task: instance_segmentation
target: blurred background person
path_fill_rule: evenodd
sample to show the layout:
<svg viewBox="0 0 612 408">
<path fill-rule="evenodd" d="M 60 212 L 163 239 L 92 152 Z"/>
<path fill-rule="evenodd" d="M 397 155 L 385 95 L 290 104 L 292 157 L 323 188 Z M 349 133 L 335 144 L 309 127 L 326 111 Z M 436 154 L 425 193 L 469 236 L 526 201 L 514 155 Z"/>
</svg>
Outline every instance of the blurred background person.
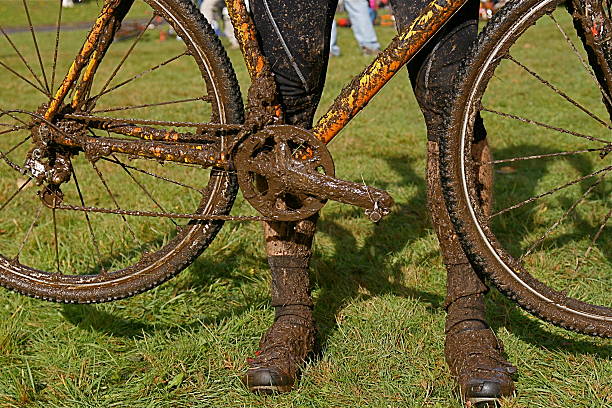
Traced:
<svg viewBox="0 0 612 408">
<path fill-rule="evenodd" d="M 234 49 L 238 48 L 239 46 L 234 34 L 234 30 L 227 11 L 224 0 L 203 0 L 200 6 L 200 11 L 213 28 L 218 35 L 222 34 L 229 40 L 231 48 Z M 223 29 L 221 32 L 219 21 L 223 21 Z"/>
<path fill-rule="evenodd" d="M 354 36 L 360 47 L 364 55 L 376 55 L 380 50 L 380 46 L 374 28 L 371 11 L 368 0 L 343 0 L 344 9 L 348 14 Z M 337 25 L 335 19 L 332 26 L 330 45 L 330 54 L 334 56 L 339 56 L 341 51 L 337 43 Z"/>
</svg>

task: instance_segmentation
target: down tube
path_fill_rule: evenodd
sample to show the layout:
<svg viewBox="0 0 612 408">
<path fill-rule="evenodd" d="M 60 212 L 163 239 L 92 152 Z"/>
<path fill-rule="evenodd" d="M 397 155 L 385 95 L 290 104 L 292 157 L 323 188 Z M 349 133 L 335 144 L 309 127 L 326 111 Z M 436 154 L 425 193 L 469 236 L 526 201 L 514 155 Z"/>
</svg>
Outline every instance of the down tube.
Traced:
<svg viewBox="0 0 612 408">
<path fill-rule="evenodd" d="M 329 143 L 340 131 L 378 92 L 422 47 L 467 0 L 434 0 L 424 8 L 420 14 L 410 25 L 396 36 L 385 50 L 378 54 L 377 58 L 345 87 L 325 114 L 319 120 L 313 130 L 315 136 L 324 143 Z"/>
</svg>

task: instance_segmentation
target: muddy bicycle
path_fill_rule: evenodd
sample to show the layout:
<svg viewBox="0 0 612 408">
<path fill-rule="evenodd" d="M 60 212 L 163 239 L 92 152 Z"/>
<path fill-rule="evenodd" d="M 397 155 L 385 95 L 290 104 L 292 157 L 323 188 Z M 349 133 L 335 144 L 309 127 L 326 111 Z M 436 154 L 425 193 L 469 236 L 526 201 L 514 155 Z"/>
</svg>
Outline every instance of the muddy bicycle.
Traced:
<svg viewBox="0 0 612 408">
<path fill-rule="evenodd" d="M 387 192 L 358 182 L 337 179 L 327 144 L 462 5 L 463 0 L 433 1 L 408 29 L 404 30 L 343 91 L 311 131 L 283 124 L 273 78 L 257 43 L 257 36 L 243 1 L 232 1 L 230 10 L 251 79 L 246 114 L 235 72 L 217 36 L 191 3 L 183 0 L 106 0 L 83 44 L 83 33 L 70 28 L 59 6 L 50 25 L 26 0 L 14 3 L 24 20 L 17 24 L 8 8 L 0 14 L 2 84 L 0 88 L 0 146 L 2 193 L 0 200 L 0 285 L 20 293 L 49 301 L 77 303 L 106 302 L 135 295 L 163 283 L 191 264 L 210 244 L 226 221 L 301 220 L 318 212 L 329 199 L 364 208 L 367 217 L 377 222 L 392 210 L 393 200 Z M 612 27 L 609 1 L 575 0 L 560 8 L 562 0 L 525 0 L 508 4 L 483 30 L 457 92 L 447 138 L 441 141 L 441 175 L 450 215 L 470 259 L 502 292 L 528 311 L 553 324 L 591 335 L 612 337 L 610 236 L 604 231 L 611 217 L 609 180 L 612 143 Z M 483 118 L 489 130 L 493 157 L 484 163 L 497 173 L 493 208 L 483 208 L 472 147 L 475 129 Z M 164 18 L 180 39 L 142 48 L 148 34 L 145 29 L 130 41 L 112 41 L 124 19 L 152 15 Z M 551 62 L 542 60 L 535 69 L 522 61 L 528 53 L 538 53 L 539 27 L 555 30 L 559 38 L 559 55 L 571 61 L 569 73 L 549 78 Z M 238 190 L 258 213 L 230 214 Z M 544 139 L 546 148 L 511 143 L 520 134 Z M 495 88 L 503 80 L 516 82 L 518 102 Z M 551 117 L 535 118 L 529 114 L 539 106 L 553 104 Z M 544 161 L 551 163 L 547 172 L 529 165 Z M 526 85 L 516 79 L 521 74 L 535 81 Z M 520 189 L 534 179 L 539 181 L 527 189 Z"/>
</svg>

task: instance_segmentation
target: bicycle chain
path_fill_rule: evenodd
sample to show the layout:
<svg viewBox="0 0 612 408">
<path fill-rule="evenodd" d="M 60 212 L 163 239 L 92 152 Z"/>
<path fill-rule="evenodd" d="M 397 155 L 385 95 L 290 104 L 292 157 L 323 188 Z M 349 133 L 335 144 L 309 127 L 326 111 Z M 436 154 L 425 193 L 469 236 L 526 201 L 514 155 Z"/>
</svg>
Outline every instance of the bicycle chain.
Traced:
<svg viewBox="0 0 612 408">
<path fill-rule="evenodd" d="M 177 213 L 156 212 L 150 211 L 129 210 L 79 206 L 60 204 L 53 205 L 49 208 L 64 210 L 79 211 L 89 213 L 98 213 L 124 215 L 146 217 L 173 218 L 183 219 L 202 220 L 240 221 L 274 221 L 274 219 L 272 218 L 260 216 L 237 216 L 225 215 L 203 214 Z"/>
<path fill-rule="evenodd" d="M 56 203 L 55 205 L 45 204 L 54 209 L 85 212 L 134 216 L 180 219 L 234 221 L 273 221 L 274 219 L 268 217 L 258 216 L 238 216 L 224 215 L 181 213 L 155 212 L 151 211 L 129 210 L 94 207 L 79 206 Z M 183 122 L 174 122 L 162 121 L 121 119 L 84 115 L 70 114 L 65 116 L 66 118 L 75 119 L 112 121 L 132 124 L 163 125 L 168 125 L 181 127 L 197 127 L 203 125 L 211 125 L 205 123 Z M 241 125 L 212 125 L 218 130 L 233 130 L 240 129 Z M 60 129 L 55 129 L 61 131 Z"/>
</svg>

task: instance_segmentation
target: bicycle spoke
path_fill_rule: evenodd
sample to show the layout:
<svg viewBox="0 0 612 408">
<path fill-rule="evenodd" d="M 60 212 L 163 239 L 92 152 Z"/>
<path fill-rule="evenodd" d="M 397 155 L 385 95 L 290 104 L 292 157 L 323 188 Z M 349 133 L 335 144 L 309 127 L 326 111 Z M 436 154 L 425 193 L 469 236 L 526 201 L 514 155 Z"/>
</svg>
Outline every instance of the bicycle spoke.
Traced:
<svg viewBox="0 0 612 408">
<path fill-rule="evenodd" d="M 105 157 L 101 157 L 101 159 L 121 166 L 131 170 L 133 170 L 150 176 L 176 185 L 190 189 L 202 194 L 202 190 L 197 188 L 163 176 L 144 170 L 126 164 L 117 160 L 113 160 Z"/>
<path fill-rule="evenodd" d="M 40 87 L 39 87 L 29 80 L 17 72 L 1 61 L 0 62 L 0 66 L 1 66 L 22 80 L 30 85 L 43 94 L 48 97 L 52 97 L 51 96 L 49 92 L 44 90 Z"/>
<path fill-rule="evenodd" d="M 551 89 L 570 103 L 588 115 L 596 121 L 605 127 L 612 130 L 612 126 L 607 123 L 591 112 L 579 103 L 560 90 L 554 85 L 541 77 L 536 73 L 515 59 L 508 53 L 505 58 L 509 59 L 543 84 Z"/>
<path fill-rule="evenodd" d="M 135 184 L 137 184 L 139 187 L 156 206 L 157 208 L 163 212 L 167 212 L 166 211 L 151 194 L 131 173 L 125 166 L 124 167 L 118 158 L 114 156 L 111 157 L 119 162 L 124 171 L 125 171 Z M 174 220 L 169 218 L 169 219 L 174 225 L 178 227 L 178 225 Z"/>
<path fill-rule="evenodd" d="M 512 210 L 523 206 L 541 198 L 550 195 L 580 182 L 587 179 L 595 176 L 599 174 L 604 173 L 604 175 L 612 169 L 612 166 L 609 166 L 589 174 L 585 176 L 578 178 L 560 186 L 546 192 L 530 198 L 526 200 L 522 201 L 507 208 L 499 211 L 491 215 L 488 219 L 491 219 L 497 216 Z"/>
<path fill-rule="evenodd" d="M 111 198 L 117 210 L 122 210 L 118 203 L 114 195 L 110 189 L 103 175 L 96 164 L 92 161 L 92 166 L 97 174 L 98 177 L 102 183 L 105 189 Z M 131 226 L 124 215 L 121 215 L 122 220 L 123 220 L 127 227 L 134 240 L 138 240 L 135 233 L 131 227 Z"/>
<path fill-rule="evenodd" d="M 0 135 L 2 135 L 14 132 L 28 128 L 25 126 L 14 126 L 10 129 L 0 131 Z"/>
<path fill-rule="evenodd" d="M 581 138 L 606 144 L 610 144 L 610 141 L 579 133 L 547 124 L 542 122 L 537 121 L 519 116 L 512 114 L 501 112 L 491 109 L 482 106 L 481 111 L 492 113 L 503 117 L 512 119 L 526 123 L 539 126 L 548 129 L 571 135 Z"/>
<path fill-rule="evenodd" d="M 520 261 L 527 256 L 545 240 L 547 236 L 561 224 L 569 214 L 571 214 L 580 203 L 585 200 L 589 193 L 596 187 L 600 184 L 605 176 L 605 173 L 583 193 L 581 197 L 572 204 L 553 225 L 548 228 L 541 237 L 536 240 L 528 249 L 524 254 L 520 256 L 519 261 Z"/>
<path fill-rule="evenodd" d="M 17 130 L 14 123 L 0 123 L 0 127 L 9 127 L 13 128 L 10 130 Z"/>
<path fill-rule="evenodd" d="M 19 57 L 31 74 L 36 81 L 41 86 L 39 87 L 44 88 L 44 85 L 40 80 L 31 67 L 31 66 L 26 60 L 22 53 L 19 50 L 5 31 L 1 25 L 0 27 L 0 31 Z"/>
<path fill-rule="evenodd" d="M 107 89 L 88 99 L 88 104 L 97 101 L 100 97 L 124 86 L 131 82 L 159 69 L 172 62 L 175 61 L 184 56 L 189 52 L 186 49 L 186 51 L 178 55 L 168 59 L 159 64 L 144 71 L 118 84 L 111 88 Z"/>
<path fill-rule="evenodd" d="M 0 102 L 0 171 L 3 175 L 4 194 L 0 195 L 0 215 L 4 216 L 6 231 L 1 231 L 0 259 L 4 262 L 5 275 L 16 277 L 5 285 L 43 299 L 70 302 L 98 302 L 123 298 L 152 288 L 170 277 L 209 245 L 223 221 L 263 221 L 265 217 L 228 215 L 237 189 L 233 175 L 227 176 L 223 170 L 195 164 L 175 164 L 172 156 L 160 156 L 168 146 L 177 144 L 176 154 L 187 154 L 189 145 L 199 144 L 212 165 L 224 165 L 210 160 L 232 143 L 242 129 L 243 108 L 238 86 L 225 53 L 215 45 L 212 31 L 194 32 L 181 40 L 157 43 L 157 33 L 162 40 L 170 27 L 179 32 L 193 24 L 196 8 L 186 9 L 177 1 L 100 0 L 100 5 L 64 11 L 59 0 L 33 1 L 17 0 L 15 10 L 22 23 L 14 22 L 10 11 L 0 18 L 0 74 L 4 80 L 4 101 Z M 144 152 L 148 144 L 152 149 L 156 143 L 164 149 L 154 155 Z M 155 30 L 142 29 L 155 23 L 164 24 Z M 86 58 L 74 66 L 74 55 Z M 185 122 L 197 110 L 197 121 Z"/>
<path fill-rule="evenodd" d="M 573 155 L 590 152 L 602 152 L 606 150 L 606 148 L 591 148 L 593 149 L 588 149 L 555 153 L 536 155 L 519 157 L 507 159 L 502 159 L 484 162 L 482 164 L 494 164 L 507 163 L 519 161 L 538 159 L 545 158 L 557 157 Z"/>
<path fill-rule="evenodd" d="M 21 174 L 26 174 L 27 170 L 18 165 L 10 160 L 6 155 L 4 152 L 0 151 L 0 158 L 6 162 L 13 170 L 15 170 Z"/>
<path fill-rule="evenodd" d="M 140 32 L 131 45 L 123 57 L 113 71 L 110 76 L 104 84 L 99 94 L 102 95 L 106 92 L 105 91 L 110 83 L 115 77 L 118 72 L 124 63 L 131 54 L 133 50 L 144 34 L 147 30 L 146 28 L 150 25 L 156 16 L 155 13 L 145 26 L 145 29 Z"/>
<path fill-rule="evenodd" d="M 36 51 L 40 67 L 43 77 L 45 85 L 46 90 L 50 95 L 50 90 L 46 74 L 43 64 L 38 43 L 33 26 L 30 15 L 26 0 L 22 0 L 23 5 L 28 19 L 29 27 L 32 37 Z"/>
<path fill-rule="evenodd" d="M 52 74 L 51 85 L 51 90 L 55 89 L 54 85 L 55 83 L 56 73 L 57 60 L 59 45 L 60 35 L 60 31 L 62 16 L 62 11 L 63 9 L 62 4 L 62 0 L 57 0 L 59 8 L 58 12 L 58 16 L 56 28 L 55 44 L 53 60 Z"/>
<path fill-rule="evenodd" d="M 161 106 L 165 105 L 176 104 L 201 100 L 209 103 L 212 99 L 206 96 L 201 97 L 190 98 L 172 101 L 163 102 L 146 104 L 129 106 L 116 107 L 98 110 L 94 110 L 89 112 L 91 114 L 117 111 L 130 110 L 140 109 L 155 106 Z"/>
<path fill-rule="evenodd" d="M 22 129 L 30 128 L 32 126 L 22 120 L 11 112 L 0 109 L 0 117 L 4 116 L 5 115 L 10 117 L 16 121 L 21 123 L 23 125 Z M 21 129 L 17 129 L 15 130 L 19 130 Z"/>
<path fill-rule="evenodd" d="M 3 203 L 0 207 L 0 211 L 2 211 L 29 183 L 32 179 L 31 176 Z"/>
<path fill-rule="evenodd" d="M 89 215 L 88 213 L 85 213 L 85 216 L 88 228 L 94 249 L 97 255 L 99 264 L 102 265 L 102 257 L 99 251 L 99 247 L 97 239 L 96 239 Z M 80 201 L 82 206 L 85 206 L 84 198 L 80 187 L 74 167 L 71 167 L 71 172 L 73 176 L 76 189 L 78 193 Z"/>
<path fill-rule="evenodd" d="M 31 135 L 29 135 L 16 145 L 14 146 L 6 152 L 3 154 L 7 156 L 15 150 L 21 146 L 28 141 L 31 137 Z"/>
<path fill-rule="evenodd" d="M 0 151 L 0 158 L 1 158 L 12 168 L 22 174 L 26 174 L 27 173 L 26 169 L 23 168 L 10 160 L 4 152 Z M 6 115 L 24 124 L 24 126 L 29 127 L 27 124 L 9 112 L 0 109 L 0 116 L 5 115 Z M 12 132 L 17 130 L 12 129 L 6 132 L 7 133 Z"/>
<path fill-rule="evenodd" d="M 6 115 L 19 122 L 23 125 L 29 128 L 30 126 L 31 125 L 25 122 L 17 116 L 14 115 L 14 113 L 19 113 L 30 114 L 29 112 L 17 110 L 13 111 L 8 111 L 1 109 L 0 110 L 1 116 Z"/>
<path fill-rule="evenodd" d="M 582 258 L 585 260 L 587 259 L 595 243 L 600 236 L 604 229 L 607 224 L 608 221 L 612 215 L 612 210 L 610 210 L 604 218 L 603 221 L 598 230 L 594 236 L 589 246 L 585 252 Z M 576 267 L 575 271 L 576 270 L 577 271 L 584 262 L 580 262 L 578 259 Z"/>
<path fill-rule="evenodd" d="M 41 203 L 37 211 L 36 217 L 34 219 L 30 225 L 18 249 L 18 251 L 16 255 L 13 259 L 13 260 L 18 262 L 22 251 L 34 227 L 39 220 L 42 213 L 42 210 L 44 206 L 45 205 Z"/>
<path fill-rule="evenodd" d="M 580 54 L 577 48 L 569 37 L 564 30 L 557 21 L 551 13 L 549 16 L 553 21 L 557 27 L 561 34 L 581 63 L 581 64 L 589 76 L 600 90 L 605 99 L 607 100 L 608 104 L 612 105 L 612 100 L 608 92 L 604 90 L 590 67 L 584 59 Z"/>
</svg>

